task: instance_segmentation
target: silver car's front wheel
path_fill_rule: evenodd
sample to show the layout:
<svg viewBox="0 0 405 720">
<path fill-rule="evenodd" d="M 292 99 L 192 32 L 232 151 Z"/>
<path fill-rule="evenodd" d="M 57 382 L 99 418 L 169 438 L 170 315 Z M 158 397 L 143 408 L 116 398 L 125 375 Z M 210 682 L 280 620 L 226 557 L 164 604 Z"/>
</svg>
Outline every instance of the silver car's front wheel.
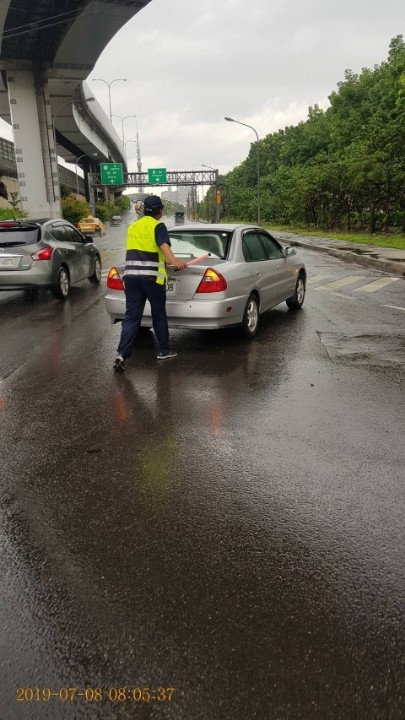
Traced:
<svg viewBox="0 0 405 720">
<path fill-rule="evenodd" d="M 259 307 L 257 297 L 254 295 L 250 295 L 246 305 L 242 322 L 242 331 L 243 335 L 249 339 L 254 337 L 257 333 L 259 324 Z"/>
<path fill-rule="evenodd" d="M 59 270 L 57 281 L 55 285 L 52 289 L 53 294 L 58 298 L 64 300 L 67 298 L 69 292 L 70 286 L 70 280 L 68 272 L 65 267 L 61 267 Z"/>
<path fill-rule="evenodd" d="M 297 279 L 295 291 L 294 295 L 290 298 L 285 301 L 289 309 L 296 310 L 300 309 L 304 303 L 305 295 L 305 282 L 304 278 L 301 273 Z"/>
</svg>

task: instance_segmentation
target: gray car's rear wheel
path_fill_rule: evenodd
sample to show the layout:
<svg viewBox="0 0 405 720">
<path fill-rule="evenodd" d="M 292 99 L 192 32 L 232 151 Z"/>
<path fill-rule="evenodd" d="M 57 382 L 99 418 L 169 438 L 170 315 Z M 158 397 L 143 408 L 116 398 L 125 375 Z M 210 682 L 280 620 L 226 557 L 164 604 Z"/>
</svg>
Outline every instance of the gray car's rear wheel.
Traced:
<svg viewBox="0 0 405 720">
<path fill-rule="evenodd" d="M 102 270 L 101 260 L 100 256 L 97 255 L 95 259 L 94 267 L 94 271 L 92 275 L 88 278 L 90 282 L 94 284 L 98 284 L 101 282 Z"/>
<path fill-rule="evenodd" d="M 62 266 L 59 270 L 57 281 L 52 290 L 53 294 L 58 298 L 64 300 L 67 298 L 69 292 L 70 286 L 70 280 L 68 271 L 66 267 Z"/>
<path fill-rule="evenodd" d="M 249 297 L 246 305 L 242 322 L 242 332 L 245 337 L 249 339 L 253 338 L 257 334 L 259 323 L 259 305 L 258 300 L 256 296 L 252 294 Z"/>
<path fill-rule="evenodd" d="M 302 307 L 305 297 L 305 282 L 304 277 L 301 273 L 297 279 L 294 295 L 290 298 L 285 301 L 289 309 L 296 310 L 300 309 Z"/>
</svg>

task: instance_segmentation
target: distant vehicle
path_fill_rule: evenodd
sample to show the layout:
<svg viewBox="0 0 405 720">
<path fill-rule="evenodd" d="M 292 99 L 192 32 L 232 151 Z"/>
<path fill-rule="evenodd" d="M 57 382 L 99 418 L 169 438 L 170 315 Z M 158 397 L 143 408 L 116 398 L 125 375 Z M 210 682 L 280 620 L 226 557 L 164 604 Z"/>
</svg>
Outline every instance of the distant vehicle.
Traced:
<svg viewBox="0 0 405 720">
<path fill-rule="evenodd" d="M 15 290 L 50 289 L 55 296 L 63 300 L 67 298 L 71 285 L 87 278 L 94 284 L 100 284 L 102 269 L 100 254 L 91 236 L 84 236 L 68 221 L 61 219 L 49 219 L 29 220 L 28 219 L 0 221 L 0 290 Z"/>
<path fill-rule="evenodd" d="M 185 218 L 185 213 L 183 212 L 177 211 L 179 212 L 175 212 L 175 223 L 176 225 L 180 224 L 184 224 Z"/>
<path fill-rule="evenodd" d="M 304 263 L 297 255 L 294 247 L 284 247 L 273 238 L 270 233 L 258 227 L 247 225 L 209 224 L 205 225 L 185 225 L 182 229 L 169 228 L 172 251 L 177 258 L 189 262 L 204 257 L 179 272 L 169 268 L 166 307 L 169 327 L 208 330 L 240 326 L 245 337 L 253 338 L 258 331 L 260 315 L 284 301 L 291 310 L 299 310 L 304 303 L 307 275 Z M 113 323 L 122 321 L 125 314 L 125 296 L 122 278 L 124 266 L 110 268 L 107 280 L 106 309 Z M 152 325 L 150 305 L 146 303 L 141 325 L 148 327 Z"/>
<path fill-rule="evenodd" d="M 79 219 L 81 220 L 77 223 L 77 227 L 82 233 L 95 234 L 101 236 L 106 234 L 106 227 L 99 218 L 94 217 L 90 215 L 90 216 Z"/>
<path fill-rule="evenodd" d="M 134 208 L 137 217 L 135 218 L 138 219 L 143 215 L 144 208 L 144 204 L 143 201 L 140 200 L 136 201 Z"/>
<path fill-rule="evenodd" d="M 120 215 L 113 215 L 110 220 L 110 224 L 113 226 L 117 226 L 121 225 L 122 221 L 122 219 Z"/>
</svg>

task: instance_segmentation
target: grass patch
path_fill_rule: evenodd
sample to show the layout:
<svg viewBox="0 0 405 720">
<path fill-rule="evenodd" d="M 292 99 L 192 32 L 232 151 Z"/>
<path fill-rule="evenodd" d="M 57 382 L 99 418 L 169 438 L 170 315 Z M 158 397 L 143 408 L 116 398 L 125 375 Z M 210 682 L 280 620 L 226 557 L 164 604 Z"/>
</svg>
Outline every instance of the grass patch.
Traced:
<svg viewBox="0 0 405 720">
<path fill-rule="evenodd" d="M 267 229 L 283 232 L 289 232 L 308 237 L 329 238 L 347 243 L 350 242 L 357 244 L 365 244 L 380 247 L 391 248 L 405 250 L 405 234 L 395 234 L 391 235 L 383 234 L 377 234 L 373 235 L 369 234 L 330 233 L 326 231 L 310 230 L 307 228 L 302 228 L 270 225 Z"/>
</svg>

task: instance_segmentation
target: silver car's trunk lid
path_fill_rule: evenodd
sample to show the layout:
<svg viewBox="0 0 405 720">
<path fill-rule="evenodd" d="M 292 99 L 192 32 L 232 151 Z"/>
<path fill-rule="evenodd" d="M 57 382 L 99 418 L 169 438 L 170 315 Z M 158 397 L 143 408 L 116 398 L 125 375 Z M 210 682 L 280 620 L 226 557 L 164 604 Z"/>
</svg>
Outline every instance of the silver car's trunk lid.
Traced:
<svg viewBox="0 0 405 720">
<path fill-rule="evenodd" d="M 167 300 L 183 301 L 192 300 L 202 279 L 207 268 L 212 268 L 216 267 L 218 271 L 218 266 L 223 261 L 215 259 L 214 263 L 208 259 L 203 260 L 182 270 L 176 271 L 172 268 L 168 268 L 168 275 Z"/>
</svg>

